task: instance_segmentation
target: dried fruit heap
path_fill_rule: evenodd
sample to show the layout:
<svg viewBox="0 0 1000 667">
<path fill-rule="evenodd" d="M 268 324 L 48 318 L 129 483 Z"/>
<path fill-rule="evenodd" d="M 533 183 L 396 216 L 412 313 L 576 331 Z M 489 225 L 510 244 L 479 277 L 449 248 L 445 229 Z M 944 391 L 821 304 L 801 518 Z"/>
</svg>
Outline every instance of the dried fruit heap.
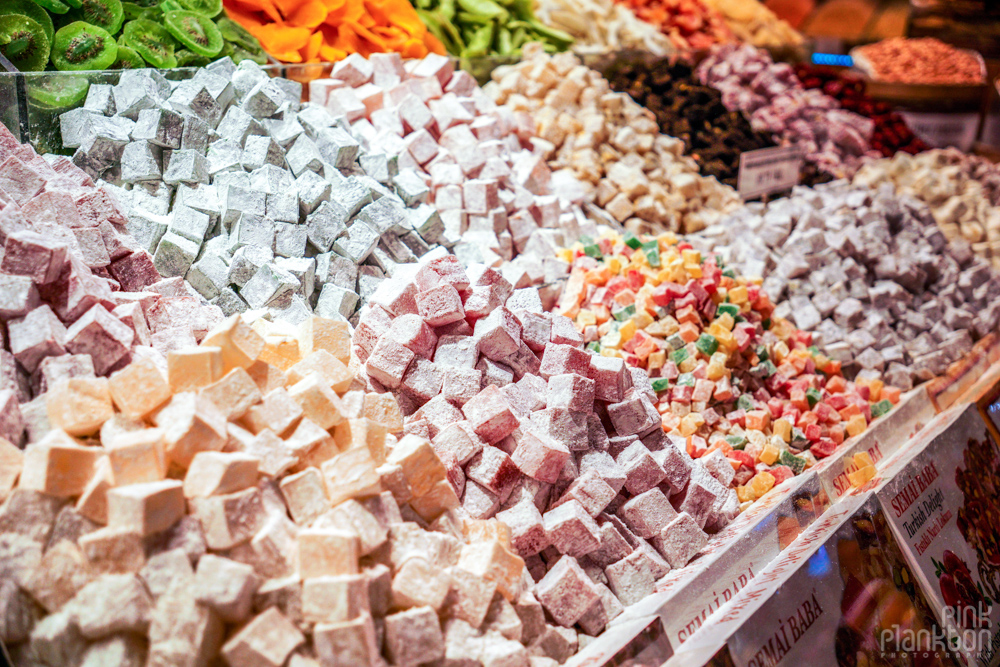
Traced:
<svg viewBox="0 0 1000 667">
<path fill-rule="evenodd" d="M 786 320 L 772 317 L 773 306 L 759 284 L 739 276 L 667 233 L 657 238 L 641 238 L 627 233 L 590 240 L 560 251 L 560 259 L 574 264 L 557 312 L 573 318 L 591 352 L 619 358 L 649 371 L 665 431 L 687 438 L 687 452 L 696 458 L 723 456 L 732 466 L 731 482 L 743 503 L 754 500 L 772 487 L 832 453 L 845 438 L 862 433 L 871 420 L 887 412 L 898 399 L 899 391 L 878 381 L 848 382 L 841 374 L 840 362 L 831 360 L 811 345 L 811 333 L 798 330 Z"/>
</svg>

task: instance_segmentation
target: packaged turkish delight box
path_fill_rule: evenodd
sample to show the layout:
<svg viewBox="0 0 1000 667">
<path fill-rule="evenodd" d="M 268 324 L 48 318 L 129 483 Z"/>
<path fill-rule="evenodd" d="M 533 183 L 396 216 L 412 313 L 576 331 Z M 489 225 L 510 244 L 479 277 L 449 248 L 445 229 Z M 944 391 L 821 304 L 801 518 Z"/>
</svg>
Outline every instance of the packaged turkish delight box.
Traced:
<svg viewBox="0 0 1000 667">
<path fill-rule="evenodd" d="M 782 666 L 837 667 L 861 665 L 926 666 L 957 664 L 945 651 L 934 653 L 931 638 L 941 634 L 933 609 L 919 587 L 876 497 L 871 491 L 847 496 L 817 521 L 666 663 L 671 667 L 706 664 L 715 667 L 771 667 Z"/>
<path fill-rule="evenodd" d="M 1000 442 L 1000 363 L 994 363 L 973 387 L 962 398 L 962 402 L 975 403 L 989 430 L 996 441 Z"/>
<path fill-rule="evenodd" d="M 965 664 L 989 667 L 1000 664 L 1000 449 L 975 404 L 956 405 L 941 416 L 942 420 L 922 436 L 920 446 L 916 447 L 886 475 L 875 491 L 892 532 L 947 634 L 947 646 L 961 656 Z"/>
</svg>

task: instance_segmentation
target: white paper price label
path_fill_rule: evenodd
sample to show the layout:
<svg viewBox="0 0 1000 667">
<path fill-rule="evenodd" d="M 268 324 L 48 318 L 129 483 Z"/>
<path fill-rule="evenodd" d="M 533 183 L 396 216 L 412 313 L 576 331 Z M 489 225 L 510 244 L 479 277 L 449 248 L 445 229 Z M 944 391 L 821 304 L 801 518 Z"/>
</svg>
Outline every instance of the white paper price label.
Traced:
<svg viewBox="0 0 1000 667">
<path fill-rule="evenodd" d="M 741 154 L 738 176 L 738 192 L 743 199 L 750 199 L 775 192 L 789 189 L 798 184 L 803 157 L 802 153 L 794 147 L 776 147 L 745 152 Z"/>
</svg>

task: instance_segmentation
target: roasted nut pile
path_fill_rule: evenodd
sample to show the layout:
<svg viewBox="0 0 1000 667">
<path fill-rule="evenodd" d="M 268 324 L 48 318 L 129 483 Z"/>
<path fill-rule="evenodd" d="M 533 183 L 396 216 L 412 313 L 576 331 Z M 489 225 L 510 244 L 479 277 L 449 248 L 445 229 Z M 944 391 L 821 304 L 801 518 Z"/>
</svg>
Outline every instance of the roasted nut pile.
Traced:
<svg viewBox="0 0 1000 667">
<path fill-rule="evenodd" d="M 537 0 L 536 13 L 540 20 L 573 36 L 575 40 L 574 49 L 579 52 L 599 52 L 633 49 L 645 51 L 655 55 L 666 55 L 676 50 L 670 39 L 655 26 L 640 19 L 628 8 L 612 0 Z"/>
<path fill-rule="evenodd" d="M 951 239 L 965 239 L 977 254 L 990 260 L 995 268 L 1000 268 L 1000 168 L 984 158 L 968 155 L 954 149 L 936 149 L 913 156 L 898 153 L 893 159 L 873 161 L 863 166 L 854 177 L 854 184 L 873 187 L 883 183 L 891 183 L 899 194 L 909 195 L 926 203 L 947 237 Z"/>
<path fill-rule="evenodd" d="M 891 185 L 885 183 L 876 190 L 838 181 L 811 189 L 797 188 L 790 197 L 765 205 L 748 206 L 705 234 L 708 247 L 748 275 L 765 275 L 764 290 L 778 305 L 775 314 L 791 319 L 800 329 L 814 332 L 814 341 L 830 358 L 852 365 L 846 369 L 860 378 L 883 378 L 886 383 L 907 390 L 915 383 L 942 374 L 950 363 L 963 357 L 977 339 L 995 330 L 1000 320 L 1000 277 L 985 260 L 976 257 L 965 241 L 949 243 L 926 206 L 912 197 L 897 195 Z"/>
<path fill-rule="evenodd" d="M 871 420 L 890 410 L 901 392 L 876 381 L 846 382 L 840 372 L 841 364 L 811 347 L 811 337 L 778 315 L 760 285 L 739 275 L 669 234 L 654 238 L 611 234 L 561 251 L 560 257 L 574 266 L 556 311 L 573 319 L 588 348 L 603 358 L 623 359 L 628 365 L 648 369 L 664 431 L 684 443 L 686 451 L 709 470 L 726 473 L 719 481 L 734 488 L 743 507 L 785 479 L 799 473 L 831 454 L 846 438 L 863 432 Z"/>
<path fill-rule="evenodd" d="M 839 102 L 842 108 L 872 119 L 874 126 L 870 140 L 872 148 L 882 153 L 884 157 L 890 157 L 901 151 L 906 153 L 915 154 L 930 148 L 910 130 L 904 118 L 894 111 L 888 103 L 874 100 L 865 93 L 865 82 L 861 77 L 843 72 L 831 67 L 816 66 L 800 63 L 795 65 L 795 73 L 806 89 L 819 89 Z"/>
<path fill-rule="evenodd" d="M 959 49 L 934 38 L 923 38 L 915 39 L 896 37 L 858 48 L 857 52 L 866 62 L 872 78 L 882 81 L 917 84 L 982 84 L 984 77 L 980 60 L 970 53 Z"/>
<path fill-rule="evenodd" d="M 640 105 L 652 111 L 663 134 L 681 139 L 684 143 L 686 153 L 696 161 L 702 174 L 715 177 L 721 182 L 735 188 L 739 169 L 739 156 L 741 152 L 776 146 L 769 133 L 755 131 L 741 110 L 729 111 L 722 103 L 722 95 L 718 90 L 701 84 L 694 78 L 691 66 L 681 62 L 672 64 L 666 60 L 649 63 L 637 58 L 633 60 L 616 59 L 605 74 L 614 90 L 626 93 Z"/>
<path fill-rule="evenodd" d="M 703 0 L 616 0 L 632 10 L 637 17 L 652 24 L 668 37 L 678 50 L 700 49 L 707 48 L 715 44 L 724 43 L 735 39 L 722 15 Z"/>
<path fill-rule="evenodd" d="M 527 122 L 532 122 L 542 142 L 537 146 L 547 157 L 553 169 L 569 169 L 581 180 L 592 185 L 591 197 L 620 223 L 637 232 L 648 230 L 675 230 L 694 231 L 718 221 L 723 213 L 741 204 L 734 190 L 712 178 L 699 175 L 697 163 L 683 155 L 684 145 L 681 140 L 661 134 L 653 114 L 622 93 L 615 93 L 601 74 L 584 66 L 573 54 L 548 55 L 535 49 L 520 64 L 498 68 L 485 89 L 495 100 L 516 112 L 524 112 Z"/>
<path fill-rule="evenodd" d="M 862 158 L 881 156 L 869 143 L 874 124 L 871 120 L 841 108 L 836 100 L 818 90 L 806 90 L 796 76 L 792 66 L 784 63 L 774 63 L 767 52 L 750 46 L 725 45 L 714 49 L 711 55 L 698 66 L 697 75 L 702 83 L 718 88 L 723 92 L 723 103 L 731 110 L 741 110 L 748 114 L 754 129 L 773 132 L 784 144 L 799 147 L 805 152 L 806 161 L 815 165 L 821 170 L 838 176 L 851 171 Z"/>
<path fill-rule="evenodd" d="M 535 595 L 551 617 L 565 627 L 577 626 L 588 635 L 597 634 L 623 608 L 653 593 L 656 581 L 672 568 L 682 567 L 707 544 L 707 532 L 717 532 L 739 513 L 736 493 L 727 486 L 732 467 L 716 471 L 691 460 L 683 445 L 665 436 L 646 372 L 628 368 L 622 359 L 589 355 L 571 319 L 544 312 L 536 289 L 515 287 L 492 268 L 474 264 L 466 271 L 452 255 L 425 263 L 409 277 L 395 276 L 374 298 L 354 333 L 354 353 L 364 364 L 372 391 L 395 391 L 406 419 L 405 432 L 431 440 L 466 511 L 473 519 L 496 517 L 512 528 L 512 544 L 536 582 Z"/>
</svg>

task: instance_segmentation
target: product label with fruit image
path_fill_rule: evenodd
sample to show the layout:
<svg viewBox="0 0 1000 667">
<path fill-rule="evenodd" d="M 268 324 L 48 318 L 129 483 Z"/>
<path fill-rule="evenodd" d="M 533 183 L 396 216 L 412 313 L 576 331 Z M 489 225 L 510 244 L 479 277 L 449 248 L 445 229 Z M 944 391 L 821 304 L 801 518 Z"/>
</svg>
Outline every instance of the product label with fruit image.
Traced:
<svg viewBox="0 0 1000 667">
<path fill-rule="evenodd" d="M 923 439 L 877 488 L 876 494 L 891 530 L 946 633 L 945 645 L 948 650 L 960 655 L 967 664 L 991 667 L 1000 664 L 1000 495 L 1000 451 L 974 404 L 953 407 L 931 437 Z"/>
</svg>

